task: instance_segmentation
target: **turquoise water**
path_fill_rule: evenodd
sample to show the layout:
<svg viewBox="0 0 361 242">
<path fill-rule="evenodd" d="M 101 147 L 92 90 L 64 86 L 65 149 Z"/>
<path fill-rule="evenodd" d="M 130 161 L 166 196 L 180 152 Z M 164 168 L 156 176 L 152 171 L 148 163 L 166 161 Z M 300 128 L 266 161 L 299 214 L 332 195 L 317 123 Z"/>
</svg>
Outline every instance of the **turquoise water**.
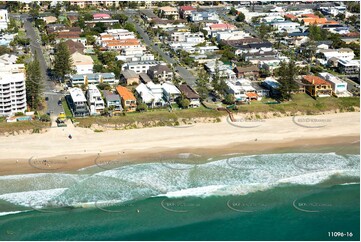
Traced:
<svg viewBox="0 0 361 242">
<path fill-rule="evenodd" d="M 227 157 L 210 159 L 206 163 L 195 165 L 157 162 L 146 164 L 130 165 L 108 170 L 103 167 L 94 167 L 71 174 L 35 174 L 0 177 L 0 240 L 7 240 L 355 240 L 359 240 L 360 215 L 359 155 L 328 153 L 283 153 L 260 155 Z M 329 232 L 344 232 L 344 237 L 330 237 Z"/>
</svg>

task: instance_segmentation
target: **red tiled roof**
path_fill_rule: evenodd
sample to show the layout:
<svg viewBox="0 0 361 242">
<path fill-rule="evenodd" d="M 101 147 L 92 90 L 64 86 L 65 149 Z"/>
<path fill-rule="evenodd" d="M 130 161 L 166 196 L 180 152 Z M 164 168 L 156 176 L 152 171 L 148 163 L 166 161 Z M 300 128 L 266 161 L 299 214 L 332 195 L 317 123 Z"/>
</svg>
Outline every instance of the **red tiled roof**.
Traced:
<svg viewBox="0 0 361 242">
<path fill-rule="evenodd" d="M 192 6 L 183 6 L 179 8 L 182 9 L 180 10 L 187 11 L 195 10 L 197 9 Z"/>
<path fill-rule="evenodd" d="M 125 87 L 121 86 L 117 86 L 116 89 L 119 95 L 125 100 L 136 100 L 136 99 L 131 91 L 130 91 Z"/>
<path fill-rule="evenodd" d="M 310 83 L 310 84 L 319 85 L 330 85 L 330 83 L 323 79 L 317 76 L 309 75 L 305 75 L 307 76 L 303 76 L 303 80 L 304 80 Z"/>
</svg>

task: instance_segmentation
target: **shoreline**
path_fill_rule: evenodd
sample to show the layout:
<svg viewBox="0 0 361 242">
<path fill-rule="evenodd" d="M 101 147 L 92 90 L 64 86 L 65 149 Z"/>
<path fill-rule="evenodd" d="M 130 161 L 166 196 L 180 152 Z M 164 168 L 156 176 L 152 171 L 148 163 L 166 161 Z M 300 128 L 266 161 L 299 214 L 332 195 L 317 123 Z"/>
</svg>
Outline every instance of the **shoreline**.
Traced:
<svg viewBox="0 0 361 242">
<path fill-rule="evenodd" d="M 163 127 L 128 130 L 114 130 L 98 133 L 94 132 L 89 129 L 69 127 L 65 128 L 51 128 L 48 132 L 41 134 L 24 135 L 1 138 L 0 147 L 0 175 L 53 172 L 70 172 L 86 167 L 98 165 L 105 169 L 110 169 L 115 166 L 165 160 L 176 157 L 180 153 L 189 153 L 199 155 L 205 161 L 208 157 L 221 156 L 234 153 L 241 155 L 259 154 L 286 149 L 304 150 L 304 153 L 312 151 L 315 147 L 328 146 L 333 146 L 337 149 L 359 143 L 359 113 L 341 113 L 316 116 L 305 116 L 312 119 L 320 118 L 328 120 L 325 126 L 314 128 L 306 128 L 295 124 L 291 117 L 267 119 L 255 124 L 258 126 L 240 127 L 231 126 L 224 118 L 220 123 L 197 124 L 188 128 Z M 74 136 L 71 140 L 66 136 L 70 133 Z M 190 162 L 198 162 L 193 157 Z M 119 160 L 126 160 L 126 162 L 119 162 Z"/>
</svg>

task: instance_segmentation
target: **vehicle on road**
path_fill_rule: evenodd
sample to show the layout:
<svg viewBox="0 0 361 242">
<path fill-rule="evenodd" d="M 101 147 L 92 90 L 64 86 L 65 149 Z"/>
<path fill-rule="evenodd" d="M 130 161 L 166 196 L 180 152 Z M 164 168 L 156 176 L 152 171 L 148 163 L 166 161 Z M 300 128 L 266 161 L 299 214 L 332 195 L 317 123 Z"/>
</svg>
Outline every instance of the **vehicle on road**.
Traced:
<svg viewBox="0 0 361 242">
<path fill-rule="evenodd" d="M 47 97 L 45 97 L 45 101 L 48 101 L 50 99 Z"/>
<path fill-rule="evenodd" d="M 58 100 L 58 106 L 62 106 L 62 101 L 60 100 Z"/>
</svg>

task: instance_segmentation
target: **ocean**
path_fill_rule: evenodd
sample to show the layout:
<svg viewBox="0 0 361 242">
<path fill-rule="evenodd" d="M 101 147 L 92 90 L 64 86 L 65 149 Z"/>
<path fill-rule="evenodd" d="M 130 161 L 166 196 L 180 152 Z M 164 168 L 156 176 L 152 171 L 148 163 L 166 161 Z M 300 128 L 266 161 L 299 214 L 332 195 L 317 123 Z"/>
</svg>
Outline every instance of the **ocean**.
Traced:
<svg viewBox="0 0 361 242">
<path fill-rule="evenodd" d="M 106 165 L 114 162 L 98 164 L 75 172 L 61 173 L 47 173 L 0 176 L 0 240 L 276 240 L 347 240 L 360 241 L 360 159 L 358 143 L 337 152 L 331 152 L 336 147 L 321 147 L 309 153 L 296 149 L 268 154 L 246 155 L 236 154 L 209 158 L 201 162 L 181 164 L 176 160 L 112 167 Z M 184 159 L 197 156 L 193 154 L 182 154 Z"/>
</svg>

